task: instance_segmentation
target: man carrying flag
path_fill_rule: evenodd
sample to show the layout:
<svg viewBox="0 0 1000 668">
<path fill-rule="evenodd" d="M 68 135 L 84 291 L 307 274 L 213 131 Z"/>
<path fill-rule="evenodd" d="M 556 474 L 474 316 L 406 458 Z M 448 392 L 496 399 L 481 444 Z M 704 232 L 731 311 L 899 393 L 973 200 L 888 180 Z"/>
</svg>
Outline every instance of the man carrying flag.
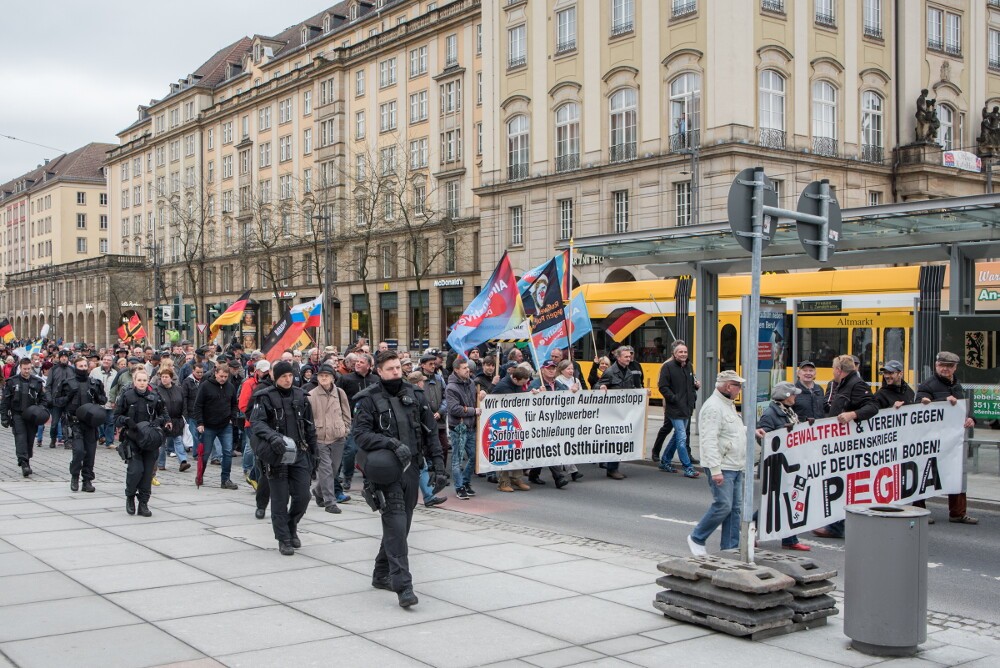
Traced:
<svg viewBox="0 0 1000 668">
<path fill-rule="evenodd" d="M 250 290 L 247 290 L 224 312 L 210 325 L 208 341 L 214 341 L 220 329 L 225 326 L 235 325 L 239 323 L 249 300 Z"/>
<path fill-rule="evenodd" d="M 0 322 L 0 340 L 2 340 L 4 344 L 10 344 L 15 338 L 11 324 L 7 318 L 3 318 Z"/>
</svg>

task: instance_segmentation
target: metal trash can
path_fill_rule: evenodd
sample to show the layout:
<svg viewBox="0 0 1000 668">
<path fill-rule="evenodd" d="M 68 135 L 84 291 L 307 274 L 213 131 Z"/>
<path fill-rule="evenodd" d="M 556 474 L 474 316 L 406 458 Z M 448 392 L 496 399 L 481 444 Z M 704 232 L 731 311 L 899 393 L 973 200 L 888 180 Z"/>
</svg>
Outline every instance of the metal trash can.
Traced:
<svg viewBox="0 0 1000 668">
<path fill-rule="evenodd" d="M 852 505 L 846 508 L 845 618 L 844 629 L 854 649 L 875 656 L 908 656 L 916 653 L 918 645 L 926 640 L 928 549 L 928 510 L 912 506 Z"/>
</svg>

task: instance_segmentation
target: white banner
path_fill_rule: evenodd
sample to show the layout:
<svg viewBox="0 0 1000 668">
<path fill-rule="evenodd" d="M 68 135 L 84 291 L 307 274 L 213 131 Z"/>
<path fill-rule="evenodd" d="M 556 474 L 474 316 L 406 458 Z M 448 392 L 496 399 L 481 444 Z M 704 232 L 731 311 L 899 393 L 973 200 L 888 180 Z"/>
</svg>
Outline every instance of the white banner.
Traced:
<svg viewBox="0 0 1000 668">
<path fill-rule="evenodd" d="M 485 472 L 570 464 L 634 460 L 643 458 L 646 420 L 647 390 L 581 391 L 574 393 L 568 391 L 488 395 L 483 401 L 477 431 L 477 472 Z"/>
<path fill-rule="evenodd" d="M 766 434 L 763 440 L 761 469 L 762 487 L 758 533 L 762 540 L 771 540 L 818 528 L 845 518 L 845 506 L 852 504 L 909 504 L 916 500 L 962 491 L 962 465 L 966 400 L 961 400 L 954 407 L 947 401 L 885 409 L 869 420 L 839 424 L 834 418 L 817 421 L 812 426 L 799 422 L 791 432 L 782 429 Z"/>
</svg>

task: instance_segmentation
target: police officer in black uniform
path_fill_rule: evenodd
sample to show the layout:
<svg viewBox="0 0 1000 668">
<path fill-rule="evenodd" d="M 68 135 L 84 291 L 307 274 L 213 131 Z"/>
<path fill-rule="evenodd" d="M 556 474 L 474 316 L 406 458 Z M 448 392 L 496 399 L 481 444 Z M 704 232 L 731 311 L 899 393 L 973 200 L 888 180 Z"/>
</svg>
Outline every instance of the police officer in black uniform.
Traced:
<svg viewBox="0 0 1000 668">
<path fill-rule="evenodd" d="M 311 407 L 303 391 L 294 385 L 295 374 L 291 363 L 282 361 L 272 367 L 274 384 L 255 394 L 254 405 L 250 415 L 251 443 L 258 461 L 266 471 L 270 497 L 272 525 L 281 555 L 291 556 L 301 544 L 296 527 L 308 508 L 310 496 L 310 480 L 315 467 L 317 442 Z"/>
<path fill-rule="evenodd" d="M 73 361 L 73 373 L 53 388 L 53 406 L 61 410 L 64 439 L 67 444 L 72 442 L 72 459 L 70 465 L 71 480 L 70 489 L 75 492 L 80 488 L 80 479 L 82 474 L 84 492 L 94 492 L 94 465 L 97 443 L 97 429 L 81 422 L 78 416 L 78 409 L 86 404 L 104 405 L 107 401 L 103 383 L 89 375 L 90 371 L 86 357 L 82 354 L 78 354 Z"/>
<path fill-rule="evenodd" d="M 420 471 L 423 465 L 423 453 L 427 452 L 432 457 L 440 488 L 446 483 L 441 445 L 437 437 L 437 425 L 423 392 L 402 380 L 401 364 L 396 353 L 390 350 L 378 353 L 375 366 L 381 382 L 357 394 L 352 432 L 360 450 L 358 458 L 365 472 L 391 452 L 400 468 L 393 482 L 378 484 L 366 479 L 365 497 L 373 507 L 381 512 L 383 536 L 373 573 L 372 587 L 396 591 L 401 608 L 418 604 L 409 570 L 407 539 L 418 494 Z"/>
<path fill-rule="evenodd" d="M 149 384 L 149 375 L 141 366 L 133 372 L 132 385 L 120 394 L 114 407 L 115 425 L 122 430 L 122 444 L 127 462 L 126 485 L 126 512 L 130 515 L 136 514 L 136 496 L 138 496 L 138 515 L 149 518 L 152 514 L 148 507 L 151 491 L 151 483 L 157 469 L 157 459 L 163 440 L 162 427 L 170 427 L 164 402 Z"/>
<path fill-rule="evenodd" d="M 18 464 L 21 468 L 24 477 L 31 475 L 30 460 L 33 454 L 34 434 L 38 424 L 24 413 L 33 406 L 44 408 L 45 398 L 43 380 L 32 373 L 32 365 L 30 357 L 23 357 L 19 363 L 19 373 L 8 379 L 3 389 L 3 397 L 0 403 L 0 418 L 4 427 L 12 427 Z"/>
</svg>

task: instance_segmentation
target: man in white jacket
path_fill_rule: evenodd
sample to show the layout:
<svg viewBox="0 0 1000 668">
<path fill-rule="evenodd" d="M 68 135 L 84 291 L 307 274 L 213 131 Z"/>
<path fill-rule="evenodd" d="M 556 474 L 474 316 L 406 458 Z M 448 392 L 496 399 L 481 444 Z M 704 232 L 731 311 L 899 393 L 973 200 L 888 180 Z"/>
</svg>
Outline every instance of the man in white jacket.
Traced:
<svg viewBox="0 0 1000 668">
<path fill-rule="evenodd" d="M 687 539 L 690 550 L 696 556 L 706 554 L 705 543 L 718 526 L 722 527 L 721 550 L 734 549 L 739 546 L 743 488 L 746 457 L 746 432 L 742 421 L 735 408 L 734 401 L 740 393 L 745 380 L 732 371 L 723 371 L 717 375 L 715 391 L 702 407 L 699 418 L 699 431 L 701 463 L 705 469 L 713 497 L 712 505 Z"/>
</svg>

